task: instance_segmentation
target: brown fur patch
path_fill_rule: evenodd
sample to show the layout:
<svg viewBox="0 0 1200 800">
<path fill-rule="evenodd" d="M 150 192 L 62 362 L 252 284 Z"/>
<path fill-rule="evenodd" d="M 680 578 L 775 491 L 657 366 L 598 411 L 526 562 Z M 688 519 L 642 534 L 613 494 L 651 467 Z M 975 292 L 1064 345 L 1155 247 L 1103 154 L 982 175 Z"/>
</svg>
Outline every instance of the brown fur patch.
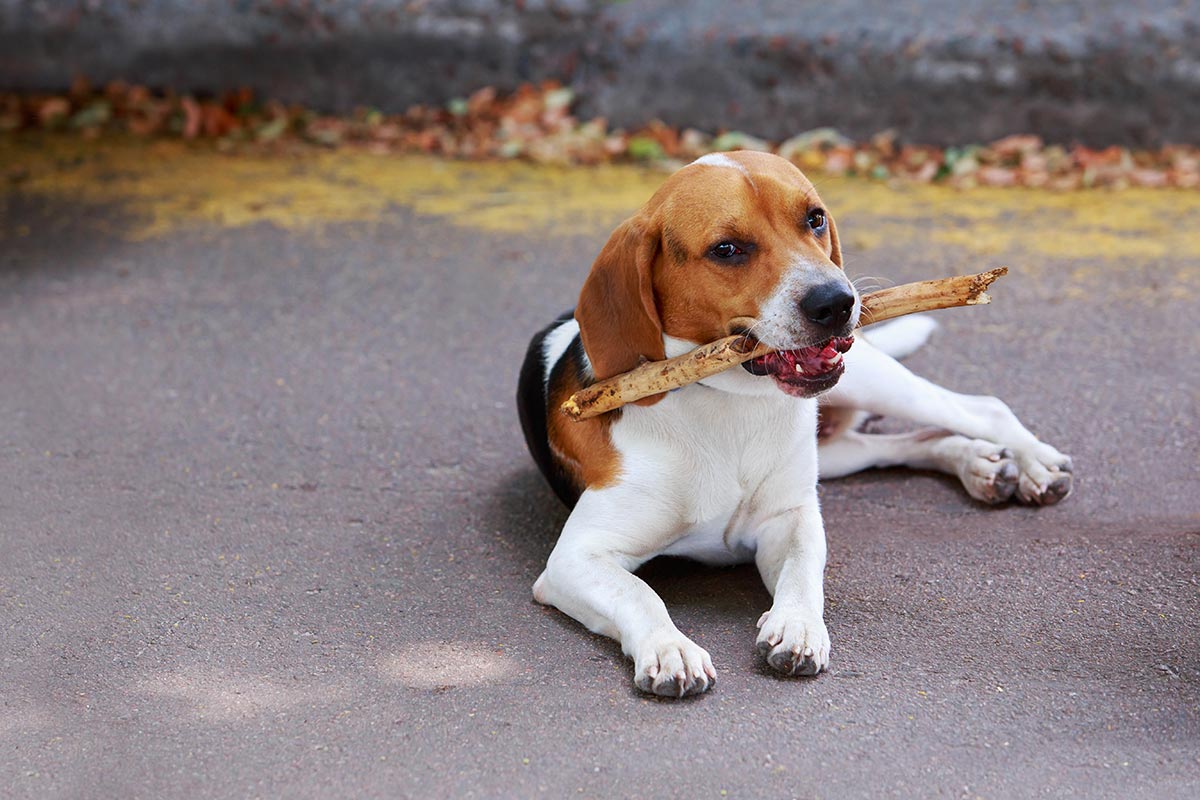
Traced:
<svg viewBox="0 0 1200 800">
<path fill-rule="evenodd" d="M 644 360 L 661 360 L 665 357 L 661 323 L 654 293 L 652 273 L 656 264 L 662 260 L 661 228 L 640 214 L 625 222 L 616 229 L 594 263 L 582 289 L 575 313 L 583 344 L 597 379 L 605 379 L 632 369 Z M 656 402 L 658 395 L 638 402 L 645 404 Z"/>
<path fill-rule="evenodd" d="M 620 417 L 620 410 L 582 421 L 574 421 L 561 412 L 560 407 L 572 394 L 584 386 L 580 378 L 582 368 L 573 352 L 569 349 L 558 366 L 549 388 L 547 411 L 547 434 L 552 454 L 580 493 L 585 488 L 602 488 L 616 482 L 621 470 L 620 456 L 611 440 L 610 428 Z"/>
</svg>

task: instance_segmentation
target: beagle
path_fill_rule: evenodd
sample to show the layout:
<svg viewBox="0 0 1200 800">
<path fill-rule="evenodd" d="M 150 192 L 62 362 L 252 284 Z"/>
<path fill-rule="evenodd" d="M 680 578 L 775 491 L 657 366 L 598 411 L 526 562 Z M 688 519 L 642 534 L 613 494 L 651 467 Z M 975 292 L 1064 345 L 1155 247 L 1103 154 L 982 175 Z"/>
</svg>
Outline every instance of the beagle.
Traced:
<svg viewBox="0 0 1200 800">
<path fill-rule="evenodd" d="M 755 561 L 774 603 L 758 620 L 757 648 L 775 670 L 791 675 L 817 675 L 829 664 L 830 640 L 823 618 L 826 545 L 816 481 L 872 467 L 902 465 L 955 473 L 972 496 L 985 502 L 1055 503 L 1072 489 L 1070 460 L 1032 435 L 997 398 L 958 395 L 912 374 L 896 360 L 922 344 L 933 328 L 927 317 L 901 318 L 866 336 L 854 334 L 860 311 L 859 295 L 845 274 L 836 226 L 808 179 L 790 161 L 768 154 L 747 151 L 706 155 L 672 175 L 640 210 L 614 232 L 591 268 L 575 309 L 534 336 L 520 375 L 517 404 L 529 451 L 553 489 L 572 510 L 532 594 L 538 602 L 554 606 L 595 632 L 614 638 L 633 662 L 635 686 L 658 695 L 681 696 L 705 692 L 717 679 L 710 655 L 675 627 L 662 600 L 633 571 L 658 555 L 686 556 L 712 565 Z M 778 351 L 694 384 L 586 421 L 574 422 L 558 411 L 562 402 L 580 387 L 736 332 L 751 335 Z M 930 427 L 911 433 L 881 436 L 857 430 L 868 415 L 898 415 Z"/>
</svg>

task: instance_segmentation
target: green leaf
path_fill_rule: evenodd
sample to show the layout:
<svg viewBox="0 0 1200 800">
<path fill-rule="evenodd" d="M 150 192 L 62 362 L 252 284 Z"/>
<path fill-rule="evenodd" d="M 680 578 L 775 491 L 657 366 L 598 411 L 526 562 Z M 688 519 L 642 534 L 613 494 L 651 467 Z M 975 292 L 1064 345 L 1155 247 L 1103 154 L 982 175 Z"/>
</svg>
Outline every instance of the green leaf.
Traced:
<svg viewBox="0 0 1200 800">
<path fill-rule="evenodd" d="M 569 88 L 564 87 L 546 92 L 543 97 L 543 102 L 546 109 L 551 110 L 556 110 L 568 107 L 573 102 L 574 96 L 573 90 Z"/>
<path fill-rule="evenodd" d="M 70 127 L 77 129 L 99 127 L 108 121 L 112 115 L 111 106 L 107 100 L 96 100 L 74 114 L 70 120 Z"/>
<path fill-rule="evenodd" d="M 267 122 L 259 127 L 256 132 L 256 138 L 260 141 L 273 141 L 286 132 L 288 125 L 288 119 L 284 116 L 279 116 Z"/>
<path fill-rule="evenodd" d="M 853 145 L 852 141 L 832 127 L 822 127 L 807 131 L 792 137 L 781 144 L 778 149 L 780 154 L 801 152 L 822 147 L 844 146 Z"/>
<path fill-rule="evenodd" d="M 650 161 L 665 159 L 665 152 L 657 140 L 643 136 L 636 136 L 629 139 L 627 149 L 629 156 L 637 160 Z"/>
<path fill-rule="evenodd" d="M 762 151 L 770 150 L 768 142 L 739 131 L 731 131 L 719 135 L 712 142 L 712 148 L 716 151 L 724 151 L 740 149 Z"/>
</svg>

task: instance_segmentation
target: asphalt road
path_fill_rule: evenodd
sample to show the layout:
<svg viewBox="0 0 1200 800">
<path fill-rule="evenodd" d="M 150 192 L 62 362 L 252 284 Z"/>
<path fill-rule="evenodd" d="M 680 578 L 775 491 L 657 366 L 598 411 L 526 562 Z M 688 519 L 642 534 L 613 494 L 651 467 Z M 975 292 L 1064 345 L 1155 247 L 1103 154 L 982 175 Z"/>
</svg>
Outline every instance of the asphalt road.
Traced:
<svg viewBox="0 0 1200 800">
<path fill-rule="evenodd" d="M 993 307 L 944 312 L 942 329 L 910 365 L 940 383 L 1003 396 L 1035 431 L 1075 458 L 1076 494 L 1054 509 L 980 508 L 948 478 L 886 470 L 822 487 L 830 545 L 827 619 L 834 643 L 831 672 L 815 680 L 776 678 L 754 654 L 754 621 L 770 602 L 752 567 L 714 570 L 675 560 L 644 569 L 684 631 L 711 652 L 721 680 L 712 694 L 678 703 L 639 696 L 617 646 L 532 601 L 529 590 L 565 517 L 524 451 L 513 402 L 516 372 L 529 335 L 572 299 L 623 203 L 555 225 L 569 187 L 624 179 L 636 196 L 655 176 L 524 172 L 502 180 L 486 168 L 455 166 L 440 188 L 346 215 L 322 207 L 285 216 L 226 194 L 224 223 L 211 221 L 199 200 L 161 225 L 145 219 L 179 193 L 216 185 L 237 166 L 213 156 L 186 181 L 123 182 L 136 167 L 100 163 L 107 180 L 66 181 L 89 157 L 49 159 L 9 148 L 0 160 L 0 406 L 0 795 L 11 798 L 407 797 L 1194 798 L 1200 791 L 1200 450 L 1197 244 L 1181 221 L 1196 214 L 1196 195 L 1131 193 L 1070 202 L 1031 193 L 931 196 L 852 183 L 832 184 L 827 194 L 858 273 L 900 282 L 992 262 L 1025 266 L 996 287 Z M 419 174 L 450 167 L 406 161 Z M 330 198 L 350 179 L 323 183 Z"/>
</svg>

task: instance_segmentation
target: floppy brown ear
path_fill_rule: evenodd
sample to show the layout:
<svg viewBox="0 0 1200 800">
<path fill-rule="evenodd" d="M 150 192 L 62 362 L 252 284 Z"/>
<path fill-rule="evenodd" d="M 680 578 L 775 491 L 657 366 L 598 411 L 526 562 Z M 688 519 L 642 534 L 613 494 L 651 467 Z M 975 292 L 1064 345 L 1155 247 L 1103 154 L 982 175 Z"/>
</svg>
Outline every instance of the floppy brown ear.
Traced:
<svg viewBox="0 0 1200 800">
<path fill-rule="evenodd" d="M 597 380 L 602 380 L 630 370 L 646 360 L 661 360 L 665 358 L 662 329 L 653 287 L 653 267 L 660 250 L 660 237 L 657 230 L 641 217 L 633 217 L 615 230 L 594 263 L 582 289 L 575 313 L 580 329 L 583 345 Z M 647 405 L 660 401 L 662 394 L 638 402 Z"/>
<path fill-rule="evenodd" d="M 833 263 L 838 267 L 844 269 L 842 251 L 836 225 L 832 216 L 828 216 L 829 227 L 831 246 L 831 252 L 830 257 Z"/>
</svg>

